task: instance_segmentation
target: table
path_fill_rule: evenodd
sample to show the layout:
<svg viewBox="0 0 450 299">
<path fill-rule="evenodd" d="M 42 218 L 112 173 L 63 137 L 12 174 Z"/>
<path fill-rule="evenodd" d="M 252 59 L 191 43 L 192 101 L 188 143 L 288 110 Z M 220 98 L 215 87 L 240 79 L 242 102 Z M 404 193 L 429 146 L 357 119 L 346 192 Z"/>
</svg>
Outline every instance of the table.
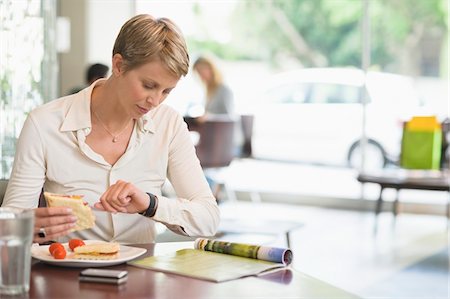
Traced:
<svg viewBox="0 0 450 299">
<path fill-rule="evenodd" d="M 380 191 L 375 210 L 376 217 L 380 213 L 383 200 L 382 194 L 384 189 L 391 188 L 396 190 L 396 195 L 393 206 L 393 210 L 394 218 L 398 213 L 398 196 L 399 190 L 404 189 L 426 190 L 439 191 L 445 191 L 450 192 L 450 175 L 449 171 L 436 171 L 416 170 L 395 169 L 391 170 L 386 170 L 374 173 L 362 173 L 358 175 L 357 180 L 362 183 L 374 183 L 380 185 Z M 450 212 L 450 196 L 449 199 L 446 214 L 448 219 Z"/>
<path fill-rule="evenodd" d="M 254 298 L 336 298 L 349 299 L 358 297 L 343 290 L 305 274 L 289 268 L 270 273 L 257 277 L 251 277 L 220 283 L 214 283 L 171 274 L 163 273 L 122 264 L 105 268 L 127 270 L 129 278 L 126 283 L 118 286 L 106 284 L 87 282 L 79 282 L 77 277 L 82 268 L 66 268 L 47 264 L 34 260 L 32 265 L 30 291 L 27 298 L 81 298 L 85 299 L 94 298 L 159 298 L 213 299 L 228 298 L 237 298 L 241 299 Z M 148 249 L 146 256 L 157 255 L 183 248 L 192 248 L 192 242 L 173 242 L 167 243 L 129 245 Z"/>
</svg>

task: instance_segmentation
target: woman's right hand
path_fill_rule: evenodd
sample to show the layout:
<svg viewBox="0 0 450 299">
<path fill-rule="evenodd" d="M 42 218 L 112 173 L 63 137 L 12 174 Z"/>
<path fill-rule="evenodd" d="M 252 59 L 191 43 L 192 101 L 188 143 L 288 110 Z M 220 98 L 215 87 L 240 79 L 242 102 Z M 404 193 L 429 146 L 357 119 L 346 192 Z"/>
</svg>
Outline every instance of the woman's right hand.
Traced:
<svg viewBox="0 0 450 299">
<path fill-rule="evenodd" d="M 73 214 L 71 208 L 61 207 L 44 207 L 42 208 L 35 208 L 35 214 L 34 237 L 33 242 L 38 243 L 43 243 L 48 241 L 53 240 L 59 237 L 67 235 L 74 226 L 75 226 L 77 219 Z M 45 237 L 40 237 L 39 233 L 42 228 L 45 233 Z"/>
</svg>

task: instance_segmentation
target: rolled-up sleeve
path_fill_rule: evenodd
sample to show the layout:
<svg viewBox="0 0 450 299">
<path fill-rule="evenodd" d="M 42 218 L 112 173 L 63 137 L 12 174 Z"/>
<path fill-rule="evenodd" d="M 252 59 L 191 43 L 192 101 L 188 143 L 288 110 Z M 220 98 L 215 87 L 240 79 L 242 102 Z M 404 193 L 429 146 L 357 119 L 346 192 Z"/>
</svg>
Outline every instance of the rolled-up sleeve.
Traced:
<svg viewBox="0 0 450 299">
<path fill-rule="evenodd" d="M 164 224 L 171 230 L 177 233 L 190 236 L 213 236 L 216 232 L 220 219 L 218 206 L 206 180 L 198 159 L 186 125 L 181 116 L 177 115 L 176 121 L 173 124 L 173 137 L 169 145 L 168 177 L 176 192 L 177 196 L 176 200 L 163 197 L 159 197 L 158 209 L 153 219 Z"/>
</svg>

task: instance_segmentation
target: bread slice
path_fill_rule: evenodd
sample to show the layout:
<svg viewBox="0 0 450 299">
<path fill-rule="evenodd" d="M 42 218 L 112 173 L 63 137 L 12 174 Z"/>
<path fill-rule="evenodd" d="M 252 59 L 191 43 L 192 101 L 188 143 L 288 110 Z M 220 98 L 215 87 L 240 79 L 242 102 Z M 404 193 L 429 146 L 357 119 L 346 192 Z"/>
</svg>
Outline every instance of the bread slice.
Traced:
<svg viewBox="0 0 450 299">
<path fill-rule="evenodd" d="M 94 244 L 90 244 L 77 247 L 74 250 L 75 254 L 73 258 L 77 259 L 94 260 L 106 260 L 117 259 L 119 255 L 120 245 L 117 243 L 96 243 Z"/>
<path fill-rule="evenodd" d="M 95 223 L 95 217 L 90 207 L 84 204 L 82 195 L 68 195 L 56 194 L 48 192 L 44 192 L 44 196 L 48 207 L 67 207 L 72 209 L 73 213 L 77 218 L 76 226 L 70 231 L 75 231 L 87 229 L 94 227 Z"/>
</svg>

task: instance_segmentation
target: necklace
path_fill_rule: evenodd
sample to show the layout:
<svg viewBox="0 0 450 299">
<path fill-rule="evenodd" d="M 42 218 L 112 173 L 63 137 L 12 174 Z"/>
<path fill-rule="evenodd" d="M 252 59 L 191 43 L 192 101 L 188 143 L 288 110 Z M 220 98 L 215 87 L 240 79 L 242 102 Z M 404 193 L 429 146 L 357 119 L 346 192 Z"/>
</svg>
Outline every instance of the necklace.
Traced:
<svg viewBox="0 0 450 299">
<path fill-rule="evenodd" d="M 118 142 L 118 138 L 128 127 L 130 123 L 129 121 L 126 125 L 119 133 L 115 134 L 111 133 L 106 126 L 101 120 L 99 116 L 98 115 L 94 109 L 93 112 L 95 116 L 103 128 L 107 133 L 113 137 L 112 142 L 114 143 Z"/>
</svg>

